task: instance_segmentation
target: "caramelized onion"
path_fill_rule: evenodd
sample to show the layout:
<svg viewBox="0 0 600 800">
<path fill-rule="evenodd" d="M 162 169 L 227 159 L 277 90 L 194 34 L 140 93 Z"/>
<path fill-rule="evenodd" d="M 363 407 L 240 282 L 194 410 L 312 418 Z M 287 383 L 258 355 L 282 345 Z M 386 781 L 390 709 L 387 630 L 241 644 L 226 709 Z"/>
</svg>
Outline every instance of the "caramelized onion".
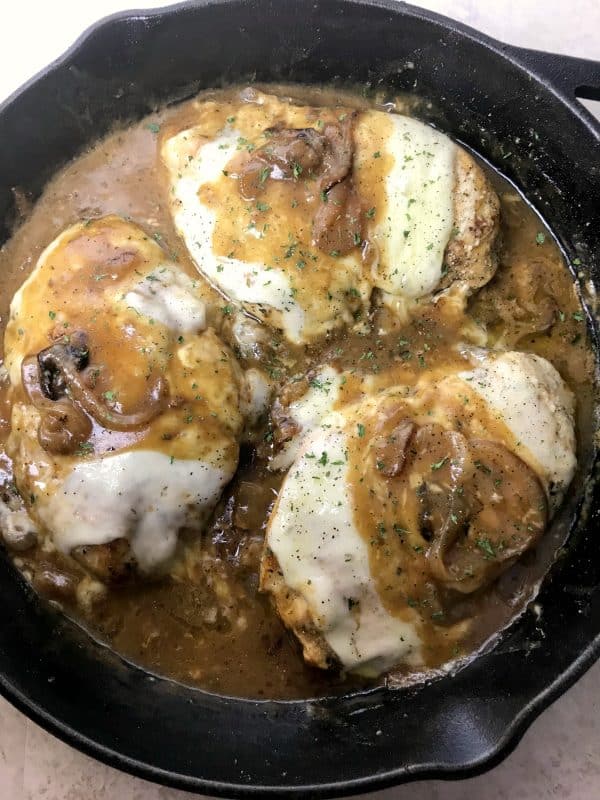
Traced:
<svg viewBox="0 0 600 800">
<path fill-rule="evenodd" d="M 107 407 L 104 403 L 85 382 L 86 372 L 78 373 L 73 364 L 67 360 L 56 362 L 63 374 L 68 385 L 70 395 L 86 412 L 105 428 L 113 430 L 132 430 L 146 425 L 160 413 L 165 407 L 167 395 L 167 384 L 162 376 L 158 376 L 147 395 L 141 408 L 135 412 L 127 414 L 118 412 Z"/>
<path fill-rule="evenodd" d="M 320 191 L 328 191 L 334 186 L 348 177 L 352 168 L 353 150 L 353 141 L 352 132 L 356 111 L 346 115 L 340 124 L 326 124 L 322 135 L 326 143 L 323 160 L 323 169 L 319 183 Z"/>
<path fill-rule="evenodd" d="M 94 392 L 88 383 L 89 367 L 83 369 L 89 358 L 86 335 L 80 332 L 72 335 L 67 341 L 58 342 L 42 351 L 36 356 L 29 356 L 23 360 L 21 369 L 22 383 L 29 400 L 42 413 L 38 433 L 38 439 L 42 447 L 49 452 L 59 454 L 73 453 L 92 434 L 92 424 L 90 417 L 108 430 L 133 430 L 146 425 L 164 409 L 167 398 L 167 383 L 160 375 L 152 386 L 141 408 L 133 413 L 125 414 L 109 408 Z"/>
<path fill-rule="evenodd" d="M 245 200 L 253 200 L 264 187 L 267 178 L 286 180 L 313 176 L 322 164 L 325 146 L 325 140 L 322 134 L 311 128 L 304 129 L 272 129 L 268 131 L 269 142 L 254 152 L 252 158 L 244 165 L 239 175 L 239 191 Z"/>
<path fill-rule="evenodd" d="M 327 194 L 327 201 L 320 204 L 313 222 L 313 242 L 321 251 L 331 255 L 345 255 L 362 242 L 362 219 L 360 199 L 350 176 L 332 187 Z"/>
<path fill-rule="evenodd" d="M 442 584 L 461 593 L 471 593 L 490 583 L 538 540 L 544 531 L 547 519 L 546 499 L 540 482 L 530 467 L 501 444 L 483 440 L 472 440 L 469 444 L 470 465 L 459 487 L 446 496 L 447 513 L 435 532 L 428 554 L 432 575 Z"/>
<path fill-rule="evenodd" d="M 408 445 L 416 427 L 414 422 L 406 417 L 398 421 L 389 435 L 381 435 L 374 440 L 373 452 L 377 470 L 387 477 L 397 477 L 402 471 L 405 465 Z"/>
<path fill-rule="evenodd" d="M 255 152 L 240 170 L 238 178 L 239 191 L 245 200 L 254 200 L 263 189 L 268 179 L 285 180 L 315 178 L 322 197 L 313 225 L 313 242 L 320 250 L 329 254 L 345 255 L 362 242 L 361 213 L 360 199 L 352 181 L 353 138 L 352 131 L 355 113 L 349 113 L 338 123 L 328 123 L 321 133 L 313 128 L 297 129 L 271 129 L 269 141 Z"/>
<path fill-rule="evenodd" d="M 94 392 L 86 380 L 88 369 L 80 370 L 81 359 L 79 358 L 80 352 L 70 343 L 59 342 L 38 354 L 38 361 L 46 371 L 51 368 L 61 376 L 65 389 L 73 400 L 88 414 L 105 428 L 113 430 L 132 430 L 147 424 L 164 409 L 167 395 L 166 381 L 159 375 L 147 395 L 141 408 L 133 413 L 125 414 L 109 408 Z"/>
</svg>

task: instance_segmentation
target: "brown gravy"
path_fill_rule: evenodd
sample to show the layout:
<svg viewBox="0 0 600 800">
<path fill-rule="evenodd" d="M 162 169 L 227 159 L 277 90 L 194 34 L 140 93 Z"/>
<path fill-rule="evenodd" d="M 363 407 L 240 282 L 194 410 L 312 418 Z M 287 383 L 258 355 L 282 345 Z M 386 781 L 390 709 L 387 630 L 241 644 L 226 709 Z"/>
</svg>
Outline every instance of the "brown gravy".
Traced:
<svg viewBox="0 0 600 800">
<path fill-rule="evenodd" d="M 76 582 L 82 571 L 72 560 L 37 547 L 12 558 L 34 585 L 121 654 L 148 669 L 215 692 L 249 697 L 296 698 L 323 695 L 361 685 L 360 679 L 344 679 L 306 666 L 297 644 L 278 619 L 267 597 L 258 592 L 258 568 L 266 519 L 282 478 L 267 471 L 260 452 L 245 448 L 236 479 L 226 491 L 198 548 L 195 581 L 170 579 L 134 583 L 110 590 L 87 614 L 63 597 L 46 575 L 57 568 Z M 0 254 L 0 311 L 2 336 L 11 298 L 33 268 L 41 252 L 64 228 L 79 220 L 114 213 L 130 218 L 156 239 L 190 276 L 198 275 L 173 227 L 167 204 L 165 179 L 158 152 L 159 130 L 183 128 L 191 113 L 185 102 L 106 137 L 57 174 Z M 502 203 L 502 233 L 501 264 L 495 279 L 472 297 L 468 312 L 473 319 L 486 324 L 494 343 L 544 356 L 557 368 L 579 400 L 579 414 L 590 394 L 592 362 L 572 278 L 549 231 L 514 188 L 498 174 L 485 167 Z M 506 574 L 488 592 L 462 600 L 459 612 L 477 619 L 466 641 L 453 645 L 446 658 L 469 655 L 524 608 L 553 558 L 557 542 L 543 543 Z M 314 364 L 335 361 L 345 368 L 375 373 L 384 369 L 393 350 L 392 339 L 371 334 L 364 336 L 341 335 L 322 346 L 289 352 L 282 344 L 266 365 L 277 379 L 309 369 Z M 444 357 L 444 347 L 431 351 L 430 342 L 448 335 L 454 328 L 431 308 L 392 335 L 411 343 L 406 360 L 428 352 L 426 368 L 434 368 Z M 317 105 L 340 104 L 361 109 L 372 105 L 356 95 L 309 88 L 268 86 L 270 92 Z M 4 391 L 0 393 L 0 446 L 9 432 L 9 409 Z M 10 460 L 1 452 L 0 477 L 5 485 L 12 481 Z M 206 294 L 217 310 L 223 299 L 207 285 Z M 220 586 L 229 598 L 226 611 L 219 603 Z M 209 93 L 211 97 L 226 98 L 239 89 Z M 214 311 L 213 325 L 223 327 L 222 315 Z M 407 111 L 400 100 L 397 110 Z"/>
</svg>

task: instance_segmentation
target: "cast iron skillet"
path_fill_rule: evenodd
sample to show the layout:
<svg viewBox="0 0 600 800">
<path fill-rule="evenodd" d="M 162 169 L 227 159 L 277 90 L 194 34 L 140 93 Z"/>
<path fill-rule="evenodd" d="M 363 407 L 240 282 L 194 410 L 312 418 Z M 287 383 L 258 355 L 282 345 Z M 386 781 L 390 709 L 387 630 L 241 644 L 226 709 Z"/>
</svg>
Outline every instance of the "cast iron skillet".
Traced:
<svg viewBox="0 0 600 800">
<path fill-rule="evenodd" d="M 581 432 L 584 444 L 579 473 L 553 535 L 571 530 L 569 544 L 540 593 L 541 619 L 526 613 L 494 649 L 457 674 L 408 691 L 377 690 L 336 699 L 301 702 L 242 701 L 185 688 L 129 665 L 37 600 L 5 558 L 0 558 L 0 689 L 6 697 L 38 723 L 76 747 L 112 765 L 156 781 L 216 795 L 289 794 L 320 796 L 349 794 L 423 777 L 463 777 L 490 767 L 508 753 L 537 714 L 584 671 L 600 653 L 600 549 L 597 532 L 600 497 L 592 441 L 595 425 L 590 412 Z M 11 186 L 21 186 L 35 197 L 56 168 L 119 121 L 138 118 L 165 102 L 185 98 L 202 87 L 251 80 L 357 83 L 419 93 L 435 102 L 428 118 L 501 167 L 543 214 L 571 262 L 579 257 L 582 283 L 600 281 L 600 127 L 575 99 L 575 94 L 600 100 L 600 64 L 508 47 L 447 19 L 387 0 L 354 2 L 338 0 L 214 0 L 113 16 L 90 29 L 65 55 L 7 101 L 0 110 L 0 217 L 6 237 L 12 214 Z M 590 334 L 595 338 L 595 320 L 590 312 Z"/>
</svg>

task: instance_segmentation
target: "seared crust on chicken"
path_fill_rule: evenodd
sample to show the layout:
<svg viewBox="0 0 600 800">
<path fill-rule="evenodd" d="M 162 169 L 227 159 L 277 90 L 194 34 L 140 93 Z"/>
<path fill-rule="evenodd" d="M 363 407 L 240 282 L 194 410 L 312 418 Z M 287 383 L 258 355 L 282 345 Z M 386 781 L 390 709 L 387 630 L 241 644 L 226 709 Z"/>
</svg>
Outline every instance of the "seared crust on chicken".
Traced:
<svg viewBox="0 0 600 800">
<path fill-rule="evenodd" d="M 330 669 L 339 666 L 339 661 L 319 631 L 312 617 L 309 607 L 302 595 L 289 587 L 286 583 L 278 561 L 270 549 L 266 547 L 261 561 L 260 576 L 260 590 L 269 594 L 273 606 L 286 627 L 291 630 L 301 644 L 304 658 L 308 664 L 323 669 Z"/>
<path fill-rule="evenodd" d="M 446 248 L 445 259 L 447 270 L 439 287 L 443 290 L 458 280 L 466 283 L 472 291 L 486 284 L 495 274 L 498 264 L 497 244 L 500 222 L 500 206 L 498 197 L 482 169 L 466 151 L 459 147 L 456 151 L 455 172 L 456 176 L 453 202 L 455 226 L 452 236 Z"/>
</svg>

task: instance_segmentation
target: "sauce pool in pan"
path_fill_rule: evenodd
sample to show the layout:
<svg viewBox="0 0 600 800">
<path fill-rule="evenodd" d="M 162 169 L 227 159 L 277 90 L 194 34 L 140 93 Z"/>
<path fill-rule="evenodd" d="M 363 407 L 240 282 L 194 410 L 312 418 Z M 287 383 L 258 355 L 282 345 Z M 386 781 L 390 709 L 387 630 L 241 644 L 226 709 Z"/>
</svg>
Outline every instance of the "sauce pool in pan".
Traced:
<svg viewBox="0 0 600 800">
<path fill-rule="evenodd" d="M 154 672 L 219 693 L 248 697 L 305 698 L 384 681 L 394 686 L 421 679 L 472 655 L 526 607 L 562 542 L 548 528 L 575 471 L 577 418 L 590 404 L 592 359 L 574 283 L 550 232 L 509 182 L 436 131 L 415 121 L 403 100 L 392 106 L 324 88 L 272 86 L 208 92 L 109 135 L 57 173 L 0 252 L 0 300 L 5 370 L 1 387 L 0 450 L 3 497 L 0 524 L 7 552 L 34 588 L 124 656 Z"/>
</svg>

